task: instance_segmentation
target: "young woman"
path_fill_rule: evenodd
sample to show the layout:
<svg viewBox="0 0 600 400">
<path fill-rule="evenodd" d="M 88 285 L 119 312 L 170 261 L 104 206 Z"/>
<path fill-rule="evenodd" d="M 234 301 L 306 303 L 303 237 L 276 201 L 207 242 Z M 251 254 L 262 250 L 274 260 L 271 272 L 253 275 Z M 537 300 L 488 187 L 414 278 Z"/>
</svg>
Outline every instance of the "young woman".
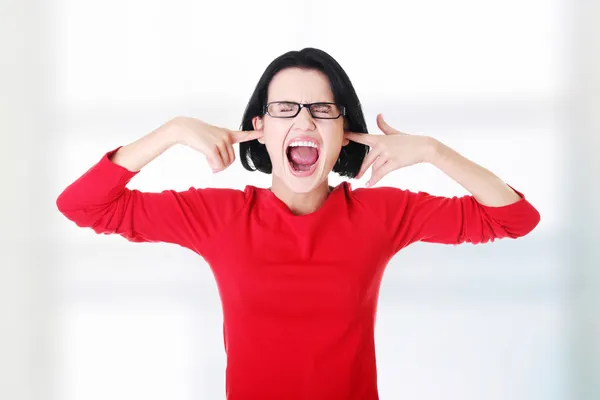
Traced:
<svg viewBox="0 0 600 400">
<path fill-rule="evenodd" d="M 169 242 L 191 249 L 207 261 L 215 277 L 223 306 L 225 350 L 227 354 L 226 391 L 229 400 L 256 399 L 349 399 L 378 400 L 374 331 L 376 310 L 382 274 L 391 258 L 401 249 L 417 241 L 448 244 L 483 243 L 502 238 L 520 238 L 534 229 L 541 218 L 535 208 L 520 194 L 490 172 L 431 137 L 405 134 L 389 126 L 379 114 L 376 122 L 383 135 L 369 135 L 358 98 L 346 73 L 332 57 L 320 50 L 309 48 L 284 54 L 269 64 L 251 97 L 243 117 L 241 131 L 220 128 L 190 117 L 176 117 L 137 141 L 106 153 L 99 161 L 61 193 L 57 200 L 58 209 L 69 219 L 100 234 L 118 234 L 133 242 Z M 247 185 L 244 190 L 207 188 L 147 193 L 127 188 L 127 184 L 144 166 L 175 144 L 184 144 L 204 154 L 214 172 L 222 171 L 235 161 L 234 144 L 238 143 L 243 167 L 273 175 L 270 189 Z M 424 162 L 431 163 L 467 189 L 472 195 L 449 198 L 390 187 L 372 187 L 385 175 L 396 169 Z M 331 171 L 349 178 L 359 178 L 370 168 L 372 173 L 366 188 L 352 189 L 348 181 L 332 188 L 327 182 Z"/>
</svg>

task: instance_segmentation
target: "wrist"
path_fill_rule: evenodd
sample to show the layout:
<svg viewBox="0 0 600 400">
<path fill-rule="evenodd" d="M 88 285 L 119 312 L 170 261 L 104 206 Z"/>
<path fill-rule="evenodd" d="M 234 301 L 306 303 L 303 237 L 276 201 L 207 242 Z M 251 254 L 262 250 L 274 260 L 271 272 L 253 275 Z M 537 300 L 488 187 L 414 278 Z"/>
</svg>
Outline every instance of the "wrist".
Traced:
<svg viewBox="0 0 600 400">
<path fill-rule="evenodd" d="M 443 145 L 441 142 L 434 138 L 430 137 L 426 137 L 424 142 L 423 149 L 423 162 L 431 164 L 435 164 L 438 159 L 439 159 Z"/>
<path fill-rule="evenodd" d="M 158 127 L 157 133 L 162 137 L 166 144 L 172 146 L 178 144 L 185 144 L 185 138 L 184 136 L 185 130 L 180 127 L 179 121 L 177 116 L 163 124 L 159 129 Z"/>
</svg>

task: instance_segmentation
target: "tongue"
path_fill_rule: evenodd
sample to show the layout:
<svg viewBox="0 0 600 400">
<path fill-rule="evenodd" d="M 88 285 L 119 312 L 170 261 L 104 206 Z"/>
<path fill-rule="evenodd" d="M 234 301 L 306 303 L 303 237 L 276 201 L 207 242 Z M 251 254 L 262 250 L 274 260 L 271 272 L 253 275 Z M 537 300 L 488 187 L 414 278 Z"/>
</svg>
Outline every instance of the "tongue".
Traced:
<svg viewBox="0 0 600 400">
<path fill-rule="evenodd" d="M 310 165 L 314 164 L 317 160 L 318 156 L 318 152 L 316 148 L 310 147 L 299 146 L 297 147 L 291 147 L 289 151 L 289 156 L 292 161 L 297 164 L 304 165 Z"/>
</svg>

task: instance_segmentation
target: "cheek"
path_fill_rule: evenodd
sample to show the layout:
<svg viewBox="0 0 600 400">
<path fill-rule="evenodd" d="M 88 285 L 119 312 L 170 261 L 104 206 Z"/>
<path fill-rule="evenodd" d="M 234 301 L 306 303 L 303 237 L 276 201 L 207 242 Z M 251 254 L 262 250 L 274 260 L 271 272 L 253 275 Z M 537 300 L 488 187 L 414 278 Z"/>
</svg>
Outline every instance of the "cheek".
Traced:
<svg viewBox="0 0 600 400">
<path fill-rule="evenodd" d="M 288 132 L 290 127 L 289 123 L 286 123 L 287 121 L 283 119 L 270 119 L 264 123 L 263 128 L 264 135 L 265 139 L 272 142 L 276 139 L 281 139 L 285 137 L 287 132 Z"/>
<path fill-rule="evenodd" d="M 344 138 L 344 132 L 341 125 L 333 129 L 329 129 L 322 132 L 324 146 L 328 155 L 331 155 L 337 157 L 338 156 L 342 146 Z"/>
<path fill-rule="evenodd" d="M 271 158 L 273 163 L 282 153 L 283 146 L 283 142 L 285 137 L 285 133 L 273 126 L 264 128 L 264 143 Z"/>
</svg>

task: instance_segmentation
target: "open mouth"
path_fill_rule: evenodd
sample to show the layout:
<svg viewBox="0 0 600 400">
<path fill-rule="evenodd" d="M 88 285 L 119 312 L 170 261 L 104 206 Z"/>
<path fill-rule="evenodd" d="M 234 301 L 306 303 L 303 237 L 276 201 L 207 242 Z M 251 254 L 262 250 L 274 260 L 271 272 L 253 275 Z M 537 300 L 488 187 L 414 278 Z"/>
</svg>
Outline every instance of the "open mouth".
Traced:
<svg viewBox="0 0 600 400">
<path fill-rule="evenodd" d="M 313 173 L 318 163 L 319 155 L 319 146 L 317 142 L 313 140 L 309 140 L 293 139 L 288 145 L 286 152 L 287 157 L 292 173 L 297 176 L 307 176 Z"/>
</svg>

